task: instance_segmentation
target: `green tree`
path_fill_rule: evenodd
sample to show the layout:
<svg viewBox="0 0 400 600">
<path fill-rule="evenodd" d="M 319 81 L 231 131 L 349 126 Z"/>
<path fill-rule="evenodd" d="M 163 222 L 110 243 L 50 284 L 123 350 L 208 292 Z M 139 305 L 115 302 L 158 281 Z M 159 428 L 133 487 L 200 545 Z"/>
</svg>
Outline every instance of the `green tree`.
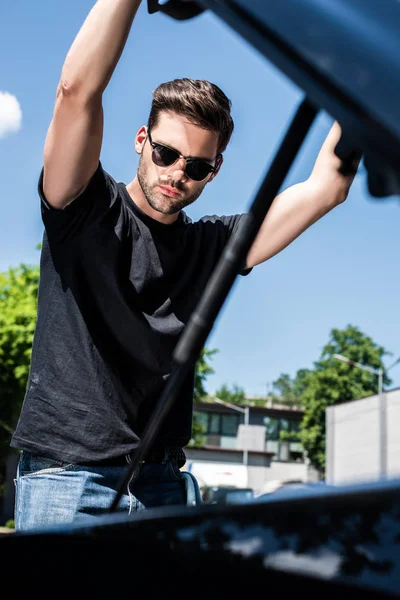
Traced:
<svg viewBox="0 0 400 600">
<path fill-rule="evenodd" d="M 282 373 L 277 380 L 273 382 L 273 392 L 270 397 L 272 403 L 286 406 L 289 408 L 300 408 L 301 397 L 306 385 L 306 378 L 309 372 L 309 369 L 302 369 L 297 372 L 296 376 L 293 380 L 288 374 Z"/>
<path fill-rule="evenodd" d="M 233 404 L 246 404 L 246 398 L 244 390 L 236 384 L 232 385 L 231 389 L 224 383 L 216 392 L 215 396 L 221 400 Z"/>
<path fill-rule="evenodd" d="M 22 264 L 18 267 L 11 268 L 6 272 L 0 273 L 0 387 L 1 391 L 0 402 L 0 407 L 2 418 L 10 429 L 14 427 L 19 413 L 26 388 L 29 373 L 32 343 L 36 322 L 37 298 L 39 279 L 39 267 Z"/>
<path fill-rule="evenodd" d="M 338 403 L 369 396 L 378 393 L 378 378 L 375 374 L 360 368 L 353 366 L 334 358 L 334 354 L 340 354 L 354 361 L 377 369 L 384 368 L 383 357 L 392 354 L 377 344 L 357 327 L 348 324 L 346 329 L 331 329 L 329 341 L 323 349 L 319 360 L 314 363 L 314 369 L 307 371 L 302 370 L 298 372 L 299 381 L 295 377 L 295 385 L 299 384 L 302 391 L 300 397 L 300 403 L 304 411 L 304 415 L 300 427 L 299 438 L 312 465 L 323 475 L 325 471 L 325 420 L 327 407 Z M 390 385 L 391 381 L 385 373 L 383 381 L 385 385 Z"/>
<path fill-rule="evenodd" d="M 211 349 L 203 348 L 196 364 L 195 372 L 194 395 L 194 402 L 200 402 L 206 398 L 207 394 L 205 387 L 205 383 L 208 376 L 214 372 L 214 371 L 209 362 L 213 355 L 218 352 L 218 349 Z M 201 447 L 205 444 L 204 427 L 197 416 L 194 412 L 192 426 L 192 437 L 188 445 L 190 447 Z"/>
<path fill-rule="evenodd" d="M 188 444 L 189 447 L 200 447 L 204 446 L 206 440 L 205 435 L 205 429 L 203 425 L 200 421 L 196 413 L 195 412 L 193 416 L 192 429 L 192 435 L 191 439 Z"/>
<path fill-rule="evenodd" d="M 203 400 L 207 395 L 205 387 L 205 382 L 208 376 L 214 373 L 214 370 L 209 363 L 209 361 L 215 353 L 216 354 L 219 350 L 217 349 L 211 349 L 203 348 L 200 354 L 200 356 L 196 364 L 195 374 L 194 389 L 194 398 L 195 402 L 199 402 Z"/>
<path fill-rule="evenodd" d="M 23 401 L 28 379 L 34 330 L 36 323 L 37 297 L 39 278 L 39 267 L 22 264 L 0 274 L 0 495 L 3 494 L 4 477 L 6 460 L 9 453 L 9 445 Z"/>
</svg>

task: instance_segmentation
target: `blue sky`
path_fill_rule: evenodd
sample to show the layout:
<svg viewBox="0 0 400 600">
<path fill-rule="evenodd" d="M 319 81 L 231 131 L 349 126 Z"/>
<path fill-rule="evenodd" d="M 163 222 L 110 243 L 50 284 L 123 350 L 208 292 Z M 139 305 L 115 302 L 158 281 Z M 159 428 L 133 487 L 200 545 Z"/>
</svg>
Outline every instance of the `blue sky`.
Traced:
<svg viewBox="0 0 400 600">
<path fill-rule="evenodd" d="M 220 349 L 211 362 L 215 372 L 207 381 L 208 391 L 213 392 L 222 384 L 238 385 L 250 394 L 264 394 L 282 372 L 293 376 L 299 368 L 310 368 L 327 342 L 331 329 L 355 325 L 394 355 L 385 360 L 387 367 L 400 356 L 400 328 L 398 314 L 400 287 L 398 274 L 400 205 L 398 196 L 380 201 L 369 196 L 364 172 L 360 171 L 345 203 L 324 217 L 278 255 L 254 269 L 248 277 L 237 279 L 217 319 L 206 346 Z M 245 211 L 250 205 L 289 122 L 303 96 L 302 92 L 218 18 L 208 11 L 188 22 L 177 22 L 162 14 L 148 15 L 145 1 L 139 10 L 123 55 L 104 97 L 105 125 L 102 159 L 104 168 L 117 180 L 129 182 L 137 168 L 137 156 L 133 148 L 133 138 L 140 126 L 146 123 L 153 89 L 161 82 L 180 77 L 208 79 L 219 85 L 232 100 L 235 131 L 220 174 L 188 212 L 193 220 L 207 214 L 231 214 Z M 93 5 L 93 0 L 15 0 L 0 3 L 0 238 L 0 271 L 22 263 L 38 264 L 39 254 L 35 248 L 43 233 L 37 193 L 37 180 L 42 164 L 43 143 L 52 114 L 56 88 L 65 56 L 80 26 Z M 331 116 L 321 112 L 285 182 L 285 187 L 307 178 L 332 121 Z M 392 387 L 400 387 L 400 364 L 391 371 Z"/>
</svg>

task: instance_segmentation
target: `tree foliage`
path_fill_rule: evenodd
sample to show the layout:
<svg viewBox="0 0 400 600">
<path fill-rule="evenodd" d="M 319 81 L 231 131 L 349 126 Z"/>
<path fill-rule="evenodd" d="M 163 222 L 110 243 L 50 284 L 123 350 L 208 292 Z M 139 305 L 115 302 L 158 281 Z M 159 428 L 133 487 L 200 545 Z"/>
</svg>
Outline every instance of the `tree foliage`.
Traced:
<svg viewBox="0 0 400 600">
<path fill-rule="evenodd" d="M 15 425 L 25 391 L 29 373 L 32 343 L 36 322 L 37 298 L 39 279 L 39 267 L 22 264 L 18 267 L 11 268 L 6 272 L 0 274 L 0 409 L 4 432 L 4 422 L 11 430 Z"/>
<path fill-rule="evenodd" d="M 228 385 L 224 384 L 216 391 L 216 397 L 225 402 L 233 404 L 239 404 L 241 405 L 246 403 L 246 398 L 244 390 L 239 386 L 234 383 L 230 389 Z"/>
<path fill-rule="evenodd" d="M 4 492 L 4 483 L 7 457 L 10 452 L 9 444 L 22 405 L 28 378 L 32 343 L 36 320 L 37 296 L 39 277 L 39 267 L 22 264 L 18 267 L 10 269 L 6 272 L 0 273 L 0 497 Z"/>
<path fill-rule="evenodd" d="M 270 396 L 272 403 L 282 405 L 288 408 L 299 408 L 301 396 L 305 388 L 306 383 L 305 383 L 307 374 L 309 373 L 309 369 L 300 369 L 297 373 L 295 379 L 292 379 L 288 374 L 282 373 L 278 379 L 273 384 L 273 392 Z"/>
<path fill-rule="evenodd" d="M 323 476 L 325 469 L 325 423 L 327 407 L 338 403 L 369 396 L 377 393 L 379 384 L 377 375 L 361 368 L 353 366 L 334 357 L 334 354 L 339 354 L 353 361 L 376 369 L 384 368 L 383 357 L 392 354 L 377 344 L 357 327 L 349 325 L 344 329 L 331 329 L 328 343 L 324 346 L 319 360 L 314 363 L 314 368 L 310 370 L 304 368 L 298 371 L 293 381 L 284 374 L 275 382 L 286 398 L 295 399 L 304 411 L 299 434 L 299 438 L 310 462 Z M 392 382 L 384 373 L 383 381 L 386 386 Z"/>
<path fill-rule="evenodd" d="M 199 402 L 203 400 L 207 394 L 205 387 L 205 382 L 208 376 L 214 373 L 214 371 L 209 362 L 213 355 L 219 351 L 216 349 L 211 349 L 203 348 L 200 354 L 200 356 L 196 364 L 195 374 L 194 391 L 194 398 L 195 402 Z"/>
<path fill-rule="evenodd" d="M 205 383 L 208 376 L 214 372 L 214 371 L 209 362 L 213 355 L 219 351 L 216 349 L 208 349 L 204 347 L 196 364 L 194 390 L 194 402 L 200 402 L 206 398 L 207 394 L 205 387 Z M 196 446 L 203 446 L 205 442 L 204 429 L 197 416 L 194 412 L 192 426 L 192 437 L 188 445 L 191 447 Z"/>
</svg>

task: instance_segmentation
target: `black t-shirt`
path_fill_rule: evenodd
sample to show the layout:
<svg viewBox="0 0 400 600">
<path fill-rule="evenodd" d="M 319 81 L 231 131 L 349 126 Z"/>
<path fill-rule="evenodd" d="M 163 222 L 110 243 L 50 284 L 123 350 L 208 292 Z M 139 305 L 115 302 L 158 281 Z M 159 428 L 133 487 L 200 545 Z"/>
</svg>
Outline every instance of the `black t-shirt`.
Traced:
<svg viewBox="0 0 400 600">
<path fill-rule="evenodd" d="M 123 183 L 117 183 L 100 165 L 85 192 L 63 210 L 51 208 L 44 197 L 42 186 L 43 170 L 39 182 L 42 216 L 45 228 L 41 255 L 37 321 L 32 351 L 30 374 L 24 403 L 11 446 L 71 462 L 88 462 L 123 455 L 135 449 L 171 372 L 173 350 L 213 271 L 229 238 L 239 225 L 242 215 L 204 217 L 195 223 L 182 211 L 174 224 L 165 225 L 144 214 L 133 202 Z M 156 443 L 187 445 L 191 437 L 194 372 L 192 367 L 172 407 L 161 427 Z"/>
</svg>

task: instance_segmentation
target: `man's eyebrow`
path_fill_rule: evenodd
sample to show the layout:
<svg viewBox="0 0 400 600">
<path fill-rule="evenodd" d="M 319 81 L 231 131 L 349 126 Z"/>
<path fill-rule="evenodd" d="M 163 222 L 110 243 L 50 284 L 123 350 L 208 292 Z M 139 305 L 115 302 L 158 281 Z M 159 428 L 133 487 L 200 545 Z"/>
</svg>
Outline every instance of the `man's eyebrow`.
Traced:
<svg viewBox="0 0 400 600">
<path fill-rule="evenodd" d="M 187 156 L 184 158 L 189 159 L 197 159 L 212 163 L 216 160 L 216 158 L 212 158 L 199 156 Z M 181 152 L 169 144 L 162 141 L 163 140 L 159 140 L 155 141 L 153 138 L 153 143 L 158 143 L 165 146 L 170 149 L 175 151 L 178 154 L 184 156 Z"/>
</svg>

